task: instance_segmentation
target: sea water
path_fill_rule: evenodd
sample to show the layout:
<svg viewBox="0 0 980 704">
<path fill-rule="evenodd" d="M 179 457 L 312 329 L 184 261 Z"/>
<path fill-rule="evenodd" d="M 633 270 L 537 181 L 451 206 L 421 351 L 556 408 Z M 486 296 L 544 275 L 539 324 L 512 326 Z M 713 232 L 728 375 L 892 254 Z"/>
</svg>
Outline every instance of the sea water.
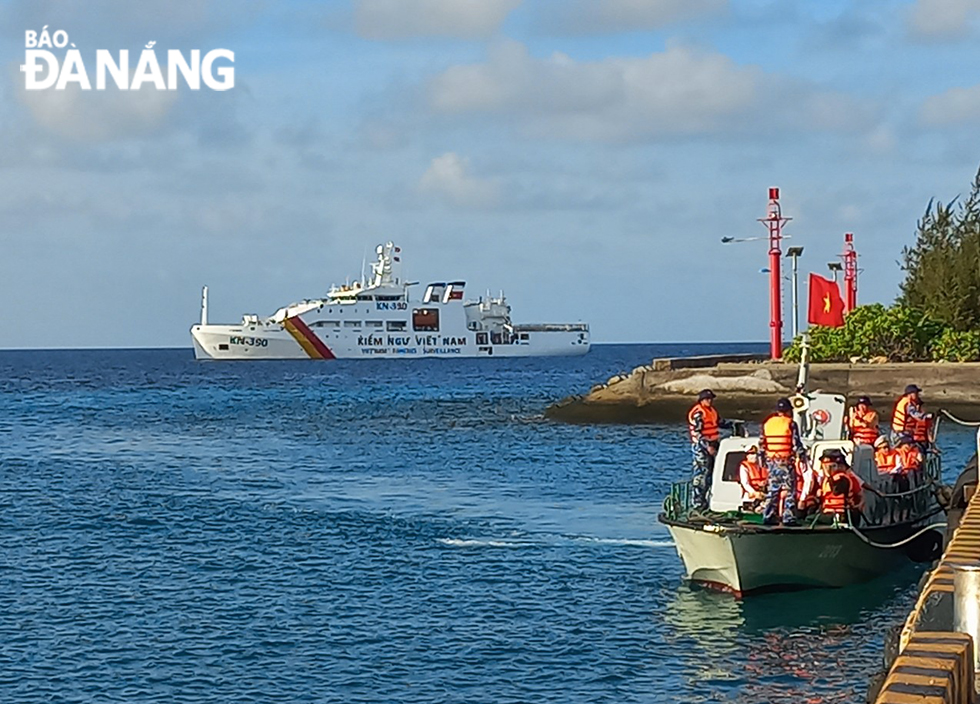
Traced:
<svg viewBox="0 0 980 704">
<path fill-rule="evenodd" d="M 661 355 L 760 350 L 760 345 L 598 345 L 585 358 L 199 363 L 188 350 L 0 351 L 0 702 L 568 702 L 859 701 L 881 660 L 883 635 L 909 610 L 920 571 L 913 566 L 873 582 L 845 589 L 764 596 L 742 600 L 689 587 L 668 533 L 655 519 L 670 483 L 689 476 L 690 452 L 682 417 L 663 425 L 565 425 L 543 419 L 547 404 Z M 972 452 L 972 432 L 945 427 L 942 443 L 948 474 L 955 476 Z"/>
</svg>

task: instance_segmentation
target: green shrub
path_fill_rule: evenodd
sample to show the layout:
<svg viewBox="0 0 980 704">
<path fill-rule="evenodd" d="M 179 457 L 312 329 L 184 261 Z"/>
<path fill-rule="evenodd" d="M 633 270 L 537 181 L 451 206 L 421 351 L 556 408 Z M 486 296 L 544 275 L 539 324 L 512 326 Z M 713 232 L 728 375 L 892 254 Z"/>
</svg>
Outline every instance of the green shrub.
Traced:
<svg viewBox="0 0 980 704">
<path fill-rule="evenodd" d="M 888 308 L 878 303 L 856 307 L 845 319 L 845 326 L 838 328 L 816 326 L 809 329 L 811 354 L 810 359 L 815 362 L 849 361 L 851 357 L 871 358 L 884 357 L 891 361 L 919 361 L 932 359 L 932 345 L 948 330 L 944 324 L 911 307 L 896 305 Z M 789 361 L 798 361 L 800 354 L 800 338 L 796 338 L 786 351 L 785 356 Z"/>
<path fill-rule="evenodd" d="M 963 362 L 971 362 L 980 361 L 980 331 L 976 330 L 962 331 L 947 329 L 931 343 L 931 358 L 936 361 Z"/>
</svg>

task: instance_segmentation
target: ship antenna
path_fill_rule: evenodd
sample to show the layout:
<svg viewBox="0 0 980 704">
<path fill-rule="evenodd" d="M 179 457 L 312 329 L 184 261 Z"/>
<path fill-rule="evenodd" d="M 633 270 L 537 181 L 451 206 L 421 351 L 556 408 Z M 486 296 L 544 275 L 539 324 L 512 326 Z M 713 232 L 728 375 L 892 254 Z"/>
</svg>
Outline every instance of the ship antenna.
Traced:
<svg viewBox="0 0 980 704">
<path fill-rule="evenodd" d="M 361 287 L 364 288 L 366 287 L 366 276 L 365 272 L 366 268 L 366 247 L 362 256 L 361 282 Z"/>
<path fill-rule="evenodd" d="M 201 317 L 201 326 L 208 326 L 208 287 L 204 286 L 202 290 Z"/>
</svg>

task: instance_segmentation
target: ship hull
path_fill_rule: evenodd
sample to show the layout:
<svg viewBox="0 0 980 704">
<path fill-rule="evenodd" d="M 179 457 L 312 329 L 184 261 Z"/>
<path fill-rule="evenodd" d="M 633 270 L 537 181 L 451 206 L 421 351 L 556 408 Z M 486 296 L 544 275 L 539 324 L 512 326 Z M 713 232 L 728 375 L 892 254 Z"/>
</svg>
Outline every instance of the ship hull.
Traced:
<svg viewBox="0 0 980 704">
<path fill-rule="evenodd" d="M 819 529 L 749 530 L 728 529 L 715 525 L 694 525 L 668 521 L 668 527 L 691 582 L 741 595 L 760 591 L 843 586 L 867 581 L 909 563 L 903 549 L 881 549 L 870 546 L 848 529 Z M 897 542 L 911 535 L 917 528 L 907 524 L 870 530 L 866 533 L 872 541 L 884 544 Z"/>
<path fill-rule="evenodd" d="M 402 332 L 397 334 L 336 331 L 325 331 L 305 325 L 300 329 L 292 325 L 290 331 L 281 324 L 261 324 L 254 325 L 195 325 L 190 330 L 196 359 L 202 360 L 377 359 L 510 357 L 570 356 L 586 354 L 591 349 L 587 331 L 583 333 L 579 326 L 536 326 L 543 329 L 530 331 L 521 335 L 519 326 L 515 341 L 508 344 L 495 344 L 489 339 L 478 342 L 475 332 L 417 334 Z"/>
</svg>

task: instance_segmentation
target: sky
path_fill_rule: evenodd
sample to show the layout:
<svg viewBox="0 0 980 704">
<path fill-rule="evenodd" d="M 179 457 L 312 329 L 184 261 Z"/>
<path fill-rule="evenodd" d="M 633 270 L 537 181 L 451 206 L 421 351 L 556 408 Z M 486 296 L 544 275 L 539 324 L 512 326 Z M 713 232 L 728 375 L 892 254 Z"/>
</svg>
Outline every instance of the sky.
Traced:
<svg viewBox="0 0 980 704">
<path fill-rule="evenodd" d="M 589 322 L 594 342 L 743 341 L 768 339 L 767 245 L 762 241 L 722 245 L 721 238 L 763 236 L 768 187 L 779 186 L 789 245 L 803 246 L 801 292 L 807 271 L 825 274 L 841 250 L 844 232 L 852 232 L 860 256 L 859 303 L 893 302 L 903 275 L 898 262 L 931 198 L 947 202 L 968 191 L 980 162 L 980 0 L 339 0 L 328 2 L 253 0 L 6 0 L 0 14 L 0 348 L 187 347 L 199 312 L 201 285 L 210 286 L 210 322 L 238 322 L 245 313 L 267 315 L 288 302 L 321 296 L 335 282 L 357 279 L 376 244 L 390 240 L 402 247 L 405 276 L 419 282 L 465 279 L 469 295 L 504 290 L 516 322 Z M 25 90 L 26 31 L 64 30 L 93 75 L 96 50 L 129 50 L 133 58 L 152 40 L 156 52 L 226 49 L 234 52 L 235 86 L 229 90 L 79 89 Z"/>
</svg>

